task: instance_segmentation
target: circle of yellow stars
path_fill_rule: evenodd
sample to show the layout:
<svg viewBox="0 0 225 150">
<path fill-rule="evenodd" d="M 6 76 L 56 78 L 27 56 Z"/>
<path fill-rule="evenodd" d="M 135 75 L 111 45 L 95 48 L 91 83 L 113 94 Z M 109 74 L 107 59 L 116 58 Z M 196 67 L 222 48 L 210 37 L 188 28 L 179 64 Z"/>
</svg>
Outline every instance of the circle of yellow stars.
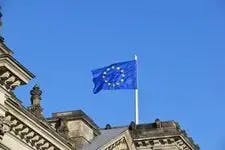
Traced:
<svg viewBox="0 0 225 150">
<path fill-rule="evenodd" d="M 114 87 L 119 86 L 124 82 L 125 78 L 126 74 L 125 76 L 124 69 L 120 68 L 122 67 L 110 66 L 112 67 L 108 67 L 103 73 L 102 77 L 105 83 L 109 86 Z M 115 70 L 119 72 L 121 77 L 118 81 L 114 82 L 110 82 L 107 78 L 107 76 L 110 70 L 111 71 L 112 70 Z"/>
</svg>

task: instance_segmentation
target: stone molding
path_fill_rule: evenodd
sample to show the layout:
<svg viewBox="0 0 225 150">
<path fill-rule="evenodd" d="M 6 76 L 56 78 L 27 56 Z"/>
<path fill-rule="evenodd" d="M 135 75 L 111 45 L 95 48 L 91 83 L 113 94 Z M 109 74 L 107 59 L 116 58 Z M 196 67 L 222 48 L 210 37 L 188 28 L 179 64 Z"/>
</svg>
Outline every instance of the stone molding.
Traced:
<svg viewBox="0 0 225 150">
<path fill-rule="evenodd" d="M 37 150 L 59 150 L 59 148 L 58 148 L 49 141 L 44 137 L 39 134 L 22 122 L 21 121 L 11 114 L 7 112 L 6 115 L 5 120 L 6 120 L 10 122 L 10 128 L 9 133 L 15 136 L 33 148 Z"/>
<path fill-rule="evenodd" d="M 140 139 L 134 140 L 134 142 L 135 146 L 139 149 L 145 149 L 147 148 L 152 149 L 156 147 L 163 147 L 176 146 L 178 149 L 183 150 L 195 150 L 187 144 L 180 136 L 172 136 L 170 137 L 155 138 L 149 139 Z"/>
<path fill-rule="evenodd" d="M 38 118 L 28 111 L 27 112 L 26 108 L 21 105 L 17 103 L 13 103 L 15 102 L 10 99 L 7 99 L 6 104 L 6 106 L 8 110 L 6 113 L 6 117 L 8 117 L 12 122 L 12 128 L 10 132 L 12 136 L 13 135 L 20 139 L 25 143 L 34 147 L 38 146 L 37 150 L 43 150 L 41 149 L 48 150 L 56 150 L 63 149 L 68 150 L 72 149 L 72 145 L 64 138 L 57 133 L 56 132 L 45 120 L 42 120 Z"/>
<path fill-rule="evenodd" d="M 4 89 L 6 89 L 8 91 L 13 90 L 18 86 L 22 84 L 22 81 L 17 77 L 9 71 L 7 70 L 1 69 L 0 72 L 0 83 Z"/>
<path fill-rule="evenodd" d="M 103 150 L 129 150 L 128 143 L 127 145 L 126 139 L 127 138 L 123 137 L 122 138 L 118 140 Z"/>
<path fill-rule="evenodd" d="M 0 144 L 0 149 L 3 150 L 10 150 L 10 149 L 1 143 Z"/>
</svg>

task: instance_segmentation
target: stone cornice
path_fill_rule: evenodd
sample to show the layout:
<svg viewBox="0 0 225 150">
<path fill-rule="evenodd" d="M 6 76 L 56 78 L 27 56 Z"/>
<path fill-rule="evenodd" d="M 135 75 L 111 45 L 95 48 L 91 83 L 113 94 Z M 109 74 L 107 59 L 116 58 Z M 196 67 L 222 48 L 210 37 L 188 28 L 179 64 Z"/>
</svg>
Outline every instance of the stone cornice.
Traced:
<svg viewBox="0 0 225 150">
<path fill-rule="evenodd" d="M 141 140 L 142 141 L 146 144 L 143 145 L 146 145 L 148 143 L 155 143 L 151 141 L 153 141 L 156 139 L 160 139 L 160 141 L 165 140 L 163 139 L 170 140 L 168 139 L 173 138 L 177 139 L 177 137 L 182 140 L 185 145 L 191 150 L 199 150 L 198 144 L 197 146 L 191 139 L 191 138 L 187 136 L 186 132 L 180 128 L 179 124 L 174 121 L 160 121 L 159 119 L 155 119 L 157 120 L 153 123 L 147 124 L 133 125 L 131 129 L 131 125 L 130 127 L 130 132 L 134 140 L 134 141 L 140 141 L 139 144 L 136 143 L 137 146 L 142 143 Z M 165 142 L 161 142 L 162 145 Z"/>
<path fill-rule="evenodd" d="M 11 61 L 9 62 L 14 65 L 19 67 L 19 70 L 27 74 L 26 75 L 26 76 L 31 79 L 32 78 L 34 78 L 36 76 L 33 74 L 26 68 L 14 58 L 10 55 L 6 54 L 2 54 L 0 57 L 0 59 L 6 58 Z"/>
<path fill-rule="evenodd" d="M 4 42 L 0 42 L 0 50 L 4 51 L 3 52 L 3 53 L 11 55 L 13 54 L 13 51 L 6 46 Z"/>
<path fill-rule="evenodd" d="M 140 139 L 134 139 L 134 143 L 137 148 L 152 148 L 158 146 L 158 147 L 163 146 L 161 147 L 168 146 L 175 146 L 183 150 L 197 150 L 190 145 L 184 140 L 179 136 L 167 136 L 165 137 L 160 137 Z"/>
<path fill-rule="evenodd" d="M 126 139 L 127 138 L 123 137 L 121 138 L 103 150 L 113 150 L 118 147 L 118 149 L 124 149 L 125 150 L 125 149 L 128 150 L 129 150 L 128 143 L 127 145 Z"/>
<path fill-rule="evenodd" d="M 112 150 L 116 149 L 129 150 L 136 150 L 133 140 L 130 134 L 128 129 L 124 131 L 117 136 L 113 138 L 109 141 L 100 147 L 96 149 L 100 150 Z"/>
<path fill-rule="evenodd" d="M 10 74 L 13 74 L 16 78 L 20 79 L 21 83 L 25 84 L 29 82 L 28 81 L 35 77 L 32 73 L 31 73 L 11 56 L 9 55 L 0 55 L 0 67 L 3 68 L 3 67 L 7 68 L 5 73 L 9 73 L 8 77 L 9 76 L 10 78 Z M 8 71 L 10 72 L 7 72 Z M 6 76 L 7 78 L 7 75 Z"/>
<path fill-rule="evenodd" d="M 53 129 L 50 126 L 47 122 L 40 120 L 33 115 L 20 105 L 13 103 L 9 98 L 6 102 L 6 107 L 8 108 L 7 117 L 13 119 L 12 133 L 18 136 L 23 140 L 24 140 L 32 145 L 42 146 L 41 145 L 56 147 L 56 149 L 60 149 L 71 150 L 72 146 L 62 137 Z M 41 141 L 39 140 L 44 139 Z"/>
<path fill-rule="evenodd" d="M 51 149 L 51 146 L 53 150 L 54 149 L 59 150 L 59 148 L 57 147 L 52 143 L 28 126 L 16 118 L 16 117 L 9 113 L 7 113 L 6 116 L 7 120 L 10 120 L 11 123 L 10 128 L 10 134 L 11 134 L 18 138 L 25 143 L 31 147 L 38 150 L 44 150 Z"/>
<path fill-rule="evenodd" d="M 2 148 L 4 150 L 10 150 L 10 149 L 1 143 L 0 144 L 0 148 Z"/>
</svg>

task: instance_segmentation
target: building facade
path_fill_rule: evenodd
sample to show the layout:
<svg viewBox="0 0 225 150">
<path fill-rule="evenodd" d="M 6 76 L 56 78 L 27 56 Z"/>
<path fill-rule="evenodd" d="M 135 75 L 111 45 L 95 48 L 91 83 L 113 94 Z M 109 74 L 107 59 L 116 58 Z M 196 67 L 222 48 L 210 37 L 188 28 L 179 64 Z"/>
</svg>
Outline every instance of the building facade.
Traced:
<svg viewBox="0 0 225 150">
<path fill-rule="evenodd" d="M 81 110 L 69 111 L 53 113 L 52 117 L 48 118 L 45 118 L 42 113 L 42 109 L 40 103 L 42 93 L 39 87 L 36 84 L 31 91 L 31 106 L 27 108 L 23 106 L 21 101 L 17 99 L 16 95 L 13 92 L 14 89 L 22 85 L 28 84 L 34 75 L 22 65 L 13 57 L 13 53 L 6 45 L 3 38 L 0 38 L 0 150 L 199 150 L 199 146 L 195 144 L 191 138 L 187 136 L 186 132 L 179 127 L 179 124 L 173 121 L 161 121 L 157 118 L 154 123 L 136 125 L 133 121 L 128 126 L 117 127 L 112 127 L 108 124 L 105 128 L 98 127 L 92 119 Z"/>
</svg>

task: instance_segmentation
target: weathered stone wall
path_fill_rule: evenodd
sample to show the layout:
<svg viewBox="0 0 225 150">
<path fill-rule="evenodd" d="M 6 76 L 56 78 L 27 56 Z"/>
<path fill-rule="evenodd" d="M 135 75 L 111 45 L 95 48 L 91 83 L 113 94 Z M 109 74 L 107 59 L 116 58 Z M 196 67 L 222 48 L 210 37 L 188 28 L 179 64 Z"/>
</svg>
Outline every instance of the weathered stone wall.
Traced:
<svg viewBox="0 0 225 150">
<path fill-rule="evenodd" d="M 68 132 L 68 138 L 75 142 L 76 147 L 80 149 L 81 149 L 83 145 L 89 143 L 94 138 L 94 134 L 92 129 L 81 120 L 72 120 L 74 121 L 69 121 L 67 122 Z"/>
</svg>

